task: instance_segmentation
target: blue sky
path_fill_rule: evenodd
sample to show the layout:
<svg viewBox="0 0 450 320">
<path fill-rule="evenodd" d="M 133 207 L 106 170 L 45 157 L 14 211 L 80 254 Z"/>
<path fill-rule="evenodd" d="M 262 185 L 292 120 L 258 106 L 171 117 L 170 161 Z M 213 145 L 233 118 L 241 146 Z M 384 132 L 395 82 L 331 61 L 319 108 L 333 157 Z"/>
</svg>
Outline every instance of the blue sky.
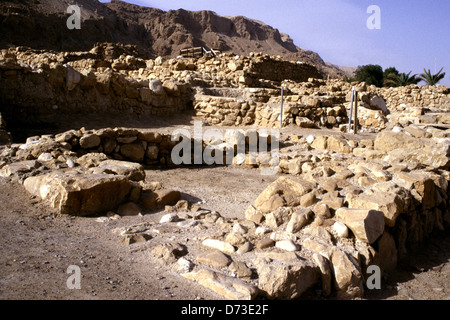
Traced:
<svg viewBox="0 0 450 320">
<path fill-rule="evenodd" d="M 422 73 L 424 68 L 430 69 L 433 73 L 443 67 L 447 77 L 439 83 L 450 87 L 450 0 L 444 0 L 333 0 L 286 0 L 282 1 L 264 0 L 125 0 L 128 2 L 161 9 L 166 11 L 182 8 L 188 10 L 211 10 L 222 16 L 241 15 L 261 21 L 291 36 L 297 46 L 317 52 L 325 61 L 344 66 L 355 66 L 367 64 L 379 64 L 385 69 L 393 65 L 401 72 Z M 369 5 L 377 5 L 381 11 L 381 29 L 369 30 L 365 24 L 372 14 L 366 12 Z"/>
</svg>

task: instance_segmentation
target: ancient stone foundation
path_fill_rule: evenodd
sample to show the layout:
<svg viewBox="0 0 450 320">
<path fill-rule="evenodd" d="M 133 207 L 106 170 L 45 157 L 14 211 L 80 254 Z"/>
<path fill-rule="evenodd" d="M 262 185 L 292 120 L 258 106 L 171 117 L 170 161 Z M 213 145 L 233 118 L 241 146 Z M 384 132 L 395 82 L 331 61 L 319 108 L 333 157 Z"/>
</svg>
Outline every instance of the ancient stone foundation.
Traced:
<svg viewBox="0 0 450 320">
<path fill-rule="evenodd" d="M 410 249 L 426 240 L 434 232 L 447 230 L 450 224 L 449 193 L 450 144 L 447 130 L 431 131 L 418 137 L 407 133 L 413 129 L 408 127 L 398 132 L 384 130 L 373 140 L 354 140 L 352 135 L 281 136 L 280 156 L 277 167 L 279 178 L 268 186 L 238 219 L 223 218 L 219 213 L 197 208 L 190 213 L 189 204 L 181 201 L 179 192 L 164 189 L 156 184 L 144 183 L 145 175 L 143 164 L 172 167 L 171 152 L 177 143 L 168 135 L 149 130 L 126 129 L 72 130 L 53 136 L 33 137 L 25 144 L 3 149 L 0 175 L 21 181 L 27 190 L 64 214 L 81 215 L 111 214 L 133 215 L 165 208 L 168 214 L 161 219 L 160 225 L 178 226 L 175 232 L 185 232 L 185 226 L 209 228 L 208 238 L 190 241 L 189 245 L 169 242 L 165 247 L 157 247 L 151 252 L 165 264 L 171 265 L 188 279 L 194 280 L 229 299 L 250 299 L 263 295 L 271 299 L 297 299 L 310 290 L 320 290 L 321 295 L 342 298 L 363 297 L 371 266 L 377 266 L 382 274 L 388 273 L 395 268 L 399 260 L 407 256 Z M 146 232 L 127 235 L 124 243 L 152 240 Z M 196 245 L 210 248 L 211 252 L 195 256 L 189 256 Z M 202 151 L 212 145 L 226 151 L 214 141 L 202 141 Z M 258 157 L 252 168 L 263 166 Z M 239 162 L 233 161 L 234 165 L 249 165 L 247 161 Z M 242 133 L 249 136 L 252 130 Z"/>
<path fill-rule="evenodd" d="M 343 128 L 348 121 L 352 86 L 358 91 L 358 116 L 361 129 L 377 132 L 385 128 L 387 122 L 406 122 L 417 115 L 424 115 L 418 123 L 447 123 L 448 119 L 436 114 L 450 109 L 450 89 L 441 86 L 423 87 L 415 85 L 399 88 L 378 88 L 361 83 L 349 83 L 339 80 L 322 81 L 315 67 L 301 63 L 285 61 L 278 57 L 254 53 L 247 57 L 224 54 L 212 58 L 208 57 L 164 60 L 160 57 L 153 60 L 144 60 L 136 57 L 132 47 L 104 44 L 100 44 L 88 52 L 70 53 L 56 53 L 42 52 L 21 47 L 1 51 L 0 62 L 0 81 L 1 113 L 11 129 L 42 122 L 48 125 L 57 124 L 60 119 L 74 118 L 78 119 L 90 114 L 102 115 L 133 116 L 137 118 L 148 118 L 154 115 L 170 117 L 174 114 L 189 110 L 209 124 L 222 126 L 245 125 L 255 125 L 259 127 L 279 127 L 281 118 L 283 126 Z M 283 114 L 280 115 L 282 85 L 284 89 L 283 102 Z"/>
<path fill-rule="evenodd" d="M 134 56 L 132 48 L 101 44 L 89 52 L 71 53 L 49 53 L 20 48 L 1 51 L 0 62 L 1 133 L 17 124 L 87 113 L 145 116 L 154 114 L 167 115 L 190 109 L 201 122 L 216 126 L 202 129 L 222 129 L 227 140 L 191 136 L 185 126 L 178 136 L 155 129 L 105 128 L 96 130 L 76 129 L 30 137 L 20 143 L 8 143 L 0 148 L 0 176 L 22 184 L 26 190 L 63 214 L 82 216 L 100 215 L 104 219 L 166 211 L 159 223 L 129 227 L 119 230 L 119 241 L 125 245 L 149 241 L 152 257 L 171 269 L 229 299 L 296 299 L 312 292 L 322 297 L 360 298 L 368 288 L 367 280 L 374 270 L 386 275 L 416 246 L 438 231 L 447 231 L 450 226 L 449 192 L 450 144 L 449 89 L 441 86 L 428 87 L 378 88 L 361 83 L 317 79 L 314 67 L 260 54 L 242 58 L 228 53 L 212 58 L 143 60 Z M 146 180 L 146 172 L 158 168 L 188 167 L 194 165 L 201 166 L 215 164 L 244 166 L 250 170 L 271 168 L 276 176 L 236 219 L 180 199 L 180 191 L 165 189 L 159 182 Z M 347 132 L 352 86 L 358 91 L 359 136 Z M 292 132 L 274 137 L 261 134 L 264 129 L 280 127 L 280 120 Z M 211 163 L 202 158 L 196 163 L 197 151 L 203 155 L 207 150 L 216 162 L 231 153 L 232 161 Z M 270 156 L 248 146 L 252 143 L 255 147 L 265 143 L 278 151 Z M 190 241 L 174 241 L 172 236 L 181 234 Z M 174 161 L 173 150 L 187 162 Z M 160 237 L 162 244 L 151 246 L 154 237 Z M 227 134 L 225 130 L 238 125 L 242 127 Z M 177 149 L 183 141 L 192 148 Z M 283 114 L 279 113 L 283 86 Z M 191 239 L 193 229 L 201 235 Z M 323 127 L 330 130 L 311 130 Z"/>
</svg>

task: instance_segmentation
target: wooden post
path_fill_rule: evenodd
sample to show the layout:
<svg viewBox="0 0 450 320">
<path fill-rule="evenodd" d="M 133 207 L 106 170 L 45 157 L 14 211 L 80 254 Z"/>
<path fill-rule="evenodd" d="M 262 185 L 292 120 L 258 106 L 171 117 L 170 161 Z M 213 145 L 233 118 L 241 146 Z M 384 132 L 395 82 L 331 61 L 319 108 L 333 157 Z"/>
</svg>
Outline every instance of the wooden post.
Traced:
<svg viewBox="0 0 450 320">
<path fill-rule="evenodd" d="M 283 114 L 283 84 L 281 87 L 281 99 L 280 114 L 280 129 L 282 128 Z"/>
<path fill-rule="evenodd" d="M 358 119 L 357 115 L 358 111 L 358 93 L 359 92 L 355 91 L 355 102 L 354 119 L 354 134 L 357 134 L 358 126 Z"/>
</svg>

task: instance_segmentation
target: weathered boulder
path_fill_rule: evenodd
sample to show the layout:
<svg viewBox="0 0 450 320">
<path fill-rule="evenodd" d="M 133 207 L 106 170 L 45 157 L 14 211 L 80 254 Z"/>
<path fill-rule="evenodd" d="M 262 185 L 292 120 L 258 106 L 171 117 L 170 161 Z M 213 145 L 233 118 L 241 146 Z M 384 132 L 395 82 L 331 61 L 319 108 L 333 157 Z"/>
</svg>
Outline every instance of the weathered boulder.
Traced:
<svg viewBox="0 0 450 320">
<path fill-rule="evenodd" d="M 101 140 L 99 136 L 95 134 L 87 134 L 83 136 L 82 136 L 79 141 L 80 146 L 84 149 L 89 149 L 94 148 L 99 146 L 101 142 Z"/>
<path fill-rule="evenodd" d="M 332 291 L 332 272 L 329 260 L 320 254 L 316 253 L 314 253 L 312 257 L 314 261 L 319 268 L 321 273 L 322 291 L 322 295 L 326 297 L 330 295 Z"/>
<path fill-rule="evenodd" d="M 346 138 L 334 136 L 329 136 L 327 140 L 327 150 L 338 153 L 352 153 L 353 148 L 352 148 L 345 139 Z"/>
<path fill-rule="evenodd" d="M 411 137 L 404 133 L 400 132 L 387 131 L 383 131 L 378 134 L 375 140 L 374 145 L 374 149 L 380 151 L 388 152 L 397 149 L 405 149 L 403 148 L 412 149 L 422 149 L 425 145 L 421 140 Z"/>
<path fill-rule="evenodd" d="M 385 224 L 389 227 L 393 227 L 397 218 L 400 214 L 404 212 L 406 206 L 405 203 L 406 199 L 404 199 L 395 193 L 390 192 L 386 192 L 380 191 L 376 192 L 369 190 L 363 193 L 355 195 L 350 193 L 346 195 L 345 201 L 348 202 L 349 208 L 358 209 L 371 209 L 383 212 L 384 216 Z"/>
<path fill-rule="evenodd" d="M 301 180 L 295 180 L 285 177 L 280 177 L 266 188 L 257 198 L 254 203 L 253 207 L 263 214 L 266 214 L 273 211 L 282 206 L 295 206 L 299 204 L 299 197 L 309 192 L 315 187 L 314 183 Z"/>
<path fill-rule="evenodd" d="M 198 271 L 182 274 L 183 277 L 193 280 L 205 287 L 230 300 L 250 300 L 255 299 L 259 291 L 258 288 L 240 279 L 231 277 L 220 273 L 209 270 L 202 269 Z"/>
<path fill-rule="evenodd" d="M 392 271 L 396 268 L 398 259 L 397 250 L 396 244 L 394 238 L 390 233 L 386 231 L 381 237 L 378 241 L 378 262 L 380 269 L 384 272 L 388 272 Z"/>
<path fill-rule="evenodd" d="M 417 171 L 415 172 L 397 172 L 395 175 L 395 181 L 407 189 L 410 190 L 415 189 L 420 196 L 421 205 L 424 210 L 432 208 L 435 206 L 435 198 L 436 186 L 431 173 Z"/>
<path fill-rule="evenodd" d="M 137 162 L 142 162 L 144 159 L 145 155 L 145 151 L 142 145 L 142 143 L 138 142 L 133 143 L 124 144 L 120 147 L 120 151 L 122 155 L 123 156 L 128 160 L 134 161 Z"/>
<path fill-rule="evenodd" d="M 146 209 L 151 210 L 158 209 L 167 205 L 175 205 L 179 201 L 181 196 L 180 192 L 176 190 L 164 189 L 158 190 L 145 190 L 141 193 L 140 200 L 142 204 Z"/>
<path fill-rule="evenodd" d="M 78 71 L 69 66 L 67 66 L 66 69 L 66 85 L 68 90 L 70 91 L 74 89 L 78 83 L 80 83 L 82 76 Z"/>
<path fill-rule="evenodd" d="M 384 220 L 384 216 L 383 212 L 374 210 L 366 209 L 355 209 L 341 208 L 336 211 L 336 218 L 343 222 L 355 235 L 358 239 L 369 244 L 371 244 L 377 240 L 383 232 L 385 224 Z"/>
<path fill-rule="evenodd" d="M 293 260 L 283 261 L 277 260 L 277 263 L 267 263 L 261 262 L 257 264 L 258 282 L 258 286 L 260 290 L 264 292 L 269 299 L 294 299 L 299 297 L 315 284 L 316 284 L 319 277 L 319 271 L 316 265 L 306 260 L 292 259 Z"/>
<path fill-rule="evenodd" d="M 130 182 L 125 176 L 108 174 L 83 174 L 54 172 L 45 175 L 30 177 L 24 181 L 24 187 L 28 192 L 45 200 L 51 207 L 56 208 L 63 214 L 82 216 L 90 216 L 106 212 L 114 209 L 126 199 L 132 187 Z"/>
<path fill-rule="evenodd" d="M 168 242 L 161 244 L 152 249 L 151 253 L 156 256 L 160 259 L 166 264 L 168 264 L 175 263 L 180 257 L 185 256 L 188 252 L 188 250 L 186 246 L 182 244 L 175 242 Z"/>
<path fill-rule="evenodd" d="M 198 262 L 207 264 L 218 267 L 225 267 L 231 264 L 232 260 L 226 255 L 219 250 L 212 250 L 197 256 L 197 260 Z"/>
<path fill-rule="evenodd" d="M 18 175 L 27 173 L 32 171 L 40 166 L 39 162 L 35 160 L 24 160 L 26 161 L 21 161 L 8 164 L 7 164 L 0 168 L 0 176 L 3 177 L 10 177 L 14 175 Z"/>
<path fill-rule="evenodd" d="M 158 96 L 166 94 L 165 93 L 165 91 L 163 87 L 162 82 L 158 79 L 157 79 L 149 82 L 149 88 L 152 92 L 154 94 Z"/>
<path fill-rule="evenodd" d="M 311 217 L 312 212 L 311 209 L 304 208 L 300 208 L 292 214 L 290 219 L 286 228 L 286 231 L 290 233 L 295 233 L 299 231 L 307 224 Z"/>
<path fill-rule="evenodd" d="M 229 243 L 228 242 L 215 239 L 207 239 L 202 242 L 203 245 L 211 248 L 216 249 L 222 252 L 229 254 L 231 254 L 235 252 L 235 248 Z"/>
<path fill-rule="evenodd" d="M 353 256 L 336 247 L 332 249 L 330 260 L 332 267 L 334 278 L 334 286 L 337 291 L 337 297 L 341 299 L 349 299 L 359 297 L 359 298 L 363 297 L 364 292 L 363 283 L 363 277 L 359 263 Z"/>
<path fill-rule="evenodd" d="M 133 181 L 140 181 L 145 179 L 145 171 L 143 166 L 138 163 L 124 161 L 114 160 L 107 160 L 101 162 L 98 166 L 92 169 L 92 173 L 98 173 L 102 172 L 105 173 L 109 173 L 126 176 L 129 179 Z"/>
<path fill-rule="evenodd" d="M 99 166 L 103 161 L 107 161 L 108 160 L 108 156 L 103 153 L 88 153 L 84 155 L 74 160 L 76 161 L 73 161 L 77 163 L 81 166 L 85 168 L 91 168 Z"/>
</svg>

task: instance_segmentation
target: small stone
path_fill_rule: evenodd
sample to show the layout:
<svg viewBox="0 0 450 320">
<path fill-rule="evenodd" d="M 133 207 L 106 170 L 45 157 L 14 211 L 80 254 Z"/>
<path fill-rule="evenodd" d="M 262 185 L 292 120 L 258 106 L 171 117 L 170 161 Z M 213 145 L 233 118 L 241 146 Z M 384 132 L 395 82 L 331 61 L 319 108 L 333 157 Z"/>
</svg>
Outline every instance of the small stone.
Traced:
<svg viewBox="0 0 450 320">
<path fill-rule="evenodd" d="M 346 225 L 345 224 L 338 221 L 333 224 L 332 228 L 340 238 L 347 238 L 349 235 L 349 231 Z"/>
<path fill-rule="evenodd" d="M 248 229 L 242 225 L 238 223 L 236 223 L 233 227 L 233 232 L 241 234 L 246 234 L 248 231 Z"/>
<path fill-rule="evenodd" d="M 177 226 L 183 228 L 192 228 L 200 224 L 200 222 L 196 220 L 185 220 L 177 223 Z"/>
<path fill-rule="evenodd" d="M 119 206 L 118 210 L 118 214 L 121 216 L 133 216 L 142 215 L 141 211 L 138 205 L 132 202 L 128 202 Z"/>
<path fill-rule="evenodd" d="M 252 271 L 247 267 L 245 263 L 241 262 L 234 261 L 228 266 L 229 270 L 235 274 L 238 278 L 251 278 L 252 274 Z"/>
<path fill-rule="evenodd" d="M 144 242 L 149 240 L 153 238 L 150 235 L 146 234 L 135 234 L 131 235 L 126 235 L 120 242 L 120 243 L 130 245 L 134 243 L 143 242 Z"/>
<path fill-rule="evenodd" d="M 179 221 L 179 217 L 178 217 L 177 213 L 170 213 L 161 217 L 160 221 L 158 222 L 161 223 L 175 222 Z"/>
<path fill-rule="evenodd" d="M 310 216 L 312 212 L 310 209 L 300 208 L 295 212 L 293 213 L 289 222 L 286 228 L 286 231 L 291 233 L 295 233 L 299 231 L 308 223 Z"/>
<path fill-rule="evenodd" d="M 238 254 L 243 254 L 248 252 L 252 250 L 253 248 L 253 244 L 252 246 L 251 242 L 248 241 L 246 242 L 240 246 L 236 252 Z"/>
<path fill-rule="evenodd" d="M 319 203 L 315 205 L 312 210 L 316 216 L 324 218 L 331 218 L 331 215 L 330 210 L 327 204 L 321 203 Z"/>
<path fill-rule="evenodd" d="M 218 250 L 213 250 L 206 253 L 202 254 L 197 257 L 197 261 L 201 263 L 204 263 L 209 264 L 213 266 L 220 267 L 225 267 L 229 265 L 232 261 L 230 258 L 220 251 Z"/>
<path fill-rule="evenodd" d="M 222 251 L 222 252 L 230 254 L 235 252 L 235 249 L 230 243 L 223 241 L 215 239 L 207 239 L 202 242 L 202 244 L 205 246 L 209 247 Z"/>
<path fill-rule="evenodd" d="M 258 227 L 257 227 L 255 231 L 255 235 L 260 236 L 258 235 L 263 235 L 270 232 L 272 230 L 268 227 L 264 226 L 260 226 Z"/>
<path fill-rule="evenodd" d="M 75 166 L 75 164 L 73 160 L 72 159 L 68 159 L 66 162 L 67 166 L 70 168 L 74 168 Z"/>
<path fill-rule="evenodd" d="M 316 138 L 312 135 L 310 135 L 306 138 L 306 142 L 309 144 L 311 144 L 315 139 Z"/>
<path fill-rule="evenodd" d="M 259 240 L 255 243 L 255 247 L 258 249 L 264 249 L 269 247 L 273 247 L 275 243 L 272 239 L 268 238 L 264 238 L 264 239 Z"/>
<path fill-rule="evenodd" d="M 181 274 L 189 272 L 194 268 L 194 264 L 192 262 L 185 258 L 181 257 L 182 258 L 179 258 L 177 262 L 174 266 L 174 270 L 179 273 Z"/>
<path fill-rule="evenodd" d="M 99 146 L 101 142 L 101 140 L 99 136 L 95 134 L 87 134 L 80 138 L 79 145 L 84 149 L 89 149 L 94 148 Z"/>
<path fill-rule="evenodd" d="M 197 272 L 192 272 L 183 274 L 182 276 L 188 279 L 194 280 L 205 287 L 230 300 L 250 300 L 254 299 L 257 295 L 259 291 L 257 287 L 246 282 L 240 279 L 234 278 L 209 270 L 201 270 Z"/>
<path fill-rule="evenodd" d="M 226 236 L 225 241 L 229 243 L 234 246 L 236 246 L 241 245 L 246 242 L 246 240 L 240 233 L 232 232 Z"/>
<path fill-rule="evenodd" d="M 175 242 L 166 242 L 166 243 L 159 245 L 150 252 L 159 258 L 160 258 L 163 263 L 168 264 L 175 263 L 180 257 L 185 256 L 188 252 L 187 248 L 185 245 Z"/>
<path fill-rule="evenodd" d="M 312 192 L 302 196 L 300 199 L 300 203 L 301 207 L 308 207 L 313 205 L 317 200 L 315 194 Z"/>
<path fill-rule="evenodd" d="M 113 220 L 117 220 L 120 219 L 120 215 L 116 214 L 115 212 L 109 211 L 106 215 L 109 219 Z"/>
<path fill-rule="evenodd" d="M 297 237 L 293 234 L 289 232 L 285 231 L 275 231 L 270 234 L 270 239 L 271 239 L 276 242 L 278 241 L 285 240 L 293 240 L 293 241 L 297 239 Z"/>
<path fill-rule="evenodd" d="M 290 252 L 297 251 L 300 249 L 298 245 L 296 244 L 291 240 L 282 240 L 277 242 L 276 242 L 275 246 L 283 250 L 288 251 Z"/>
<path fill-rule="evenodd" d="M 39 156 L 37 160 L 43 162 L 45 162 L 50 161 L 54 159 L 52 155 L 49 153 L 43 153 L 40 155 Z"/>
</svg>

